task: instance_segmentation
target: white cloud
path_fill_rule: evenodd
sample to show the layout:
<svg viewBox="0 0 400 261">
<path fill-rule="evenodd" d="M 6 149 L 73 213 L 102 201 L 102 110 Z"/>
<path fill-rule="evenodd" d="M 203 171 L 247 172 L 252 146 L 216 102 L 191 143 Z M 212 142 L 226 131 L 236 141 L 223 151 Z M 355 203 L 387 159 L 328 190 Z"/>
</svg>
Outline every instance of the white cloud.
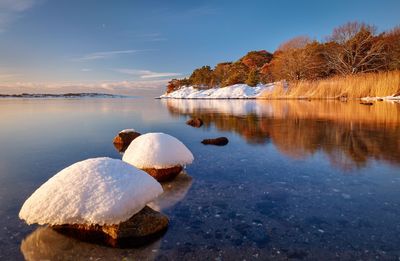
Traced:
<svg viewBox="0 0 400 261">
<path fill-rule="evenodd" d="M 142 79 L 162 78 L 169 77 L 173 77 L 182 75 L 181 73 L 165 72 L 155 72 L 147 70 L 140 70 L 132 69 L 120 68 L 118 69 L 114 69 L 114 71 L 125 74 L 133 75 L 138 76 Z"/>
<path fill-rule="evenodd" d="M 107 59 L 122 55 L 128 54 L 132 54 L 140 52 L 149 51 L 153 50 L 151 49 L 144 49 L 142 50 L 123 50 L 111 51 L 97 52 L 89 53 L 77 58 L 74 58 L 71 60 L 76 61 L 86 61 L 102 59 Z"/>
<path fill-rule="evenodd" d="M 14 22 L 19 18 L 21 17 L 23 12 L 31 8 L 40 1 L 38 0 L 0 0 L 0 32 L 2 32 L 6 30 L 8 26 Z"/>
<path fill-rule="evenodd" d="M 92 69 L 88 68 L 84 68 L 80 70 L 82 71 L 80 72 L 89 72 L 94 71 Z"/>
</svg>

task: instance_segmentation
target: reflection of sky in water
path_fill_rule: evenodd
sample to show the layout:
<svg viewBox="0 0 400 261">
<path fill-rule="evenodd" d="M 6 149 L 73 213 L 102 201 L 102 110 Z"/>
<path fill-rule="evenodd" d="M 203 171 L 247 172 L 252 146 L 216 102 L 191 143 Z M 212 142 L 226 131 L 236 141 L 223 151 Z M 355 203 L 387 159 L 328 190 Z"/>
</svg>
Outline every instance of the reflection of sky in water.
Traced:
<svg viewBox="0 0 400 261">
<path fill-rule="evenodd" d="M 191 178 L 176 190 L 171 184 L 171 191 L 156 203 L 170 217 L 171 223 L 169 229 L 152 253 L 161 258 L 176 259 L 214 259 L 220 256 L 224 259 L 311 258 L 366 259 L 377 256 L 395 260 L 400 242 L 398 221 L 400 199 L 398 189 L 400 184 L 399 105 L 379 103 L 369 107 L 353 103 L 285 101 L 163 101 L 148 99 L 88 99 L 84 100 L 0 100 L 0 145 L 0 260 L 22 258 L 22 239 L 28 240 L 37 227 L 24 225 L 17 217 L 21 204 L 41 184 L 61 169 L 77 161 L 96 156 L 122 157 L 112 146 L 112 139 L 121 129 L 134 128 L 140 132 L 160 131 L 174 135 L 185 143 L 195 155 L 195 162 L 186 169 Z M 121 250 L 103 249 L 74 241 L 73 247 L 78 253 L 75 258 L 85 258 L 88 245 L 93 248 L 94 253 L 112 253 L 121 258 Z M 225 147 L 202 146 L 201 139 L 226 135 L 231 142 Z M 185 121 L 191 116 L 197 116 L 205 120 L 205 126 L 199 129 L 186 126 Z M 124 252 L 126 257 L 135 257 L 135 250 Z M 60 245 L 70 242 L 68 238 L 60 241 Z"/>
</svg>

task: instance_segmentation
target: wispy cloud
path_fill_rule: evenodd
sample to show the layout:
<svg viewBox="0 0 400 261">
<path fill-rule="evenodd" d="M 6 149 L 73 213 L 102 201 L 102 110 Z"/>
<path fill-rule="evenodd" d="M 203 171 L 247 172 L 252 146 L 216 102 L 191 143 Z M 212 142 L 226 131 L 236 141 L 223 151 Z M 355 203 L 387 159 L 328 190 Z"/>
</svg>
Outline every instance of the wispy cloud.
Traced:
<svg viewBox="0 0 400 261">
<path fill-rule="evenodd" d="M 88 68 L 84 68 L 80 70 L 82 71 L 80 72 L 89 72 L 94 71 L 92 69 Z"/>
<path fill-rule="evenodd" d="M 0 32 L 2 32 L 6 30 L 10 24 L 11 24 L 22 16 L 23 12 L 24 12 L 29 9 L 30 9 L 39 2 L 41 1 L 39 0 L 0 0 Z"/>
<path fill-rule="evenodd" d="M 168 39 L 161 34 L 159 33 L 149 33 L 145 34 L 137 35 L 137 36 L 133 38 L 136 40 L 146 42 L 156 42 L 167 41 Z"/>
<path fill-rule="evenodd" d="M 164 78 L 169 77 L 173 77 L 182 75 L 181 73 L 167 72 L 156 72 L 148 70 L 138 70 L 134 69 L 118 68 L 120 69 L 115 69 L 113 70 L 120 73 L 127 74 L 137 76 L 141 78 L 142 79 Z"/>
<path fill-rule="evenodd" d="M 148 51 L 152 51 L 155 49 L 149 49 L 135 50 L 131 49 L 133 50 L 119 50 L 113 51 L 95 52 L 91 53 L 83 55 L 83 56 L 71 59 L 74 61 L 88 61 L 102 59 L 109 59 L 117 56 L 134 54 L 135 53 Z"/>
</svg>

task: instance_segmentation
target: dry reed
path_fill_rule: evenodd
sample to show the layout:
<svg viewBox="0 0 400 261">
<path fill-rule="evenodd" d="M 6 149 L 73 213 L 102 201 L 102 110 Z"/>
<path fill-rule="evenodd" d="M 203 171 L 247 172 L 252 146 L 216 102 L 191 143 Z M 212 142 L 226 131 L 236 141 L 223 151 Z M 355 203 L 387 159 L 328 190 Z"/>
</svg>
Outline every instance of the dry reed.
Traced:
<svg viewBox="0 0 400 261">
<path fill-rule="evenodd" d="M 385 72 L 362 74 L 343 76 L 337 76 L 327 79 L 312 81 L 300 81 L 288 83 L 287 89 L 283 82 L 278 82 L 273 92 L 265 92 L 259 97 L 265 99 L 336 99 L 345 97 L 349 99 L 357 99 L 365 97 L 378 97 L 395 96 L 400 95 L 400 71 L 388 71 L 390 72 Z"/>
</svg>

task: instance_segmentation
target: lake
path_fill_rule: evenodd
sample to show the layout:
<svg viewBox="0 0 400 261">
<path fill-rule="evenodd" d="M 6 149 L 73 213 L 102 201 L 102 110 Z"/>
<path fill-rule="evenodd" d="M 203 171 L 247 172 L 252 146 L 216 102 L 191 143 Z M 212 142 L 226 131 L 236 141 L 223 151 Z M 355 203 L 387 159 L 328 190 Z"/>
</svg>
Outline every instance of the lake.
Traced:
<svg viewBox="0 0 400 261">
<path fill-rule="evenodd" d="M 372 106 L 361 105 L 357 102 L 321 101 L 191 100 L 158 100 L 147 98 L 100 99 L 0 99 L 0 260 L 28 259 L 107 260 L 185 260 L 189 259 L 208 260 L 262 260 L 273 258 L 278 260 L 297 259 L 313 260 L 342 259 L 348 260 L 363 259 L 399 260 L 400 250 L 400 103 L 377 102 Z M 24 201 L 43 183 L 60 170 L 80 160 L 102 156 L 121 158 L 111 141 L 120 129 L 133 128 L 140 132 L 165 132 L 178 138 L 194 153 L 195 161 L 173 182 L 169 182 L 166 194 L 151 206 L 170 216 L 169 230 L 158 240 L 149 245 L 134 249 L 119 249 L 82 242 L 55 232 L 47 227 L 29 226 L 19 220 L 18 213 Z M 202 145 L 202 139 L 225 136 L 229 139 L 229 144 L 222 147 Z M 191 117 L 200 117 L 205 123 L 200 129 L 184 124 Z"/>
</svg>

